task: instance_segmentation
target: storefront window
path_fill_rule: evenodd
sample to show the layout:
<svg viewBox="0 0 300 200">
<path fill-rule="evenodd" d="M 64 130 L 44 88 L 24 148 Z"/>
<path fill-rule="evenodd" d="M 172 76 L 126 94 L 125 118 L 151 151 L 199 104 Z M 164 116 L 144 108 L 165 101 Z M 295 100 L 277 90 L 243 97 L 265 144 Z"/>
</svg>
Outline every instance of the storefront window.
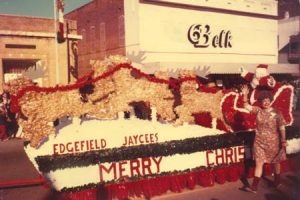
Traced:
<svg viewBox="0 0 300 200">
<path fill-rule="evenodd" d="M 100 47 L 101 51 L 105 50 L 106 48 L 106 30 L 105 23 L 103 22 L 101 23 L 100 24 Z"/>
<path fill-rule="evenodd" d="M 118 24 L 119 28 L 118 26 L 119 32 L 119 46 L 124 46 L 125 44 L 124 45 L 125 41 L 125 31 L 124 16 L 122 15 L 120 16 L 119 17 Z"/>
<path fill-rule="evenodd" d="M 96 33 L 95 26 L 91 26 L 90 29 L 90 41 L 89 41 L 91 45 L 89 46 L 91 46 L 90 51 L 90 52 L 94 52 L 96 47 L 96 42 L 95 44 L 96 37 Z"/>
</svg>

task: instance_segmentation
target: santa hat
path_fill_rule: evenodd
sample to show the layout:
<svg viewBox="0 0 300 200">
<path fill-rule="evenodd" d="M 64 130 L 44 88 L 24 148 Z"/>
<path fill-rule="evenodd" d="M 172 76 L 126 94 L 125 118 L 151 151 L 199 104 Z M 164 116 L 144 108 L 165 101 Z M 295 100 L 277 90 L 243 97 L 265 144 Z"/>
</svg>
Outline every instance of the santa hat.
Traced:
<svg viewBox="0 0 300 200">
<path fill-rule="evenodd" d="M 256 67 L 259 68 L 268 69 L 268 65 L 264 64 L 260 64 Z"/>
<path fill-rule="evenodd" d="M 261 64 L 256 67 L 255 75 L 257 78 L 261 78 L 262 77 L 267 76 L 269 75 L 268 70 L 268 65 L 264 64 Z"/>
</svg>

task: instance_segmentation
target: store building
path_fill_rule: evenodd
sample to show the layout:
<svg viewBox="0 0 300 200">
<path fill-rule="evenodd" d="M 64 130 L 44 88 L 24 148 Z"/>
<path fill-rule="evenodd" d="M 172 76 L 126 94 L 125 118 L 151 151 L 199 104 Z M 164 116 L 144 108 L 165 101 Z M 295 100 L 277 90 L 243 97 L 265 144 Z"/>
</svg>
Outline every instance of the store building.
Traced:
<svg viewBox="0 0 300 200">
<path fill-rule="evenodd" d="M 230 0 L 226 1 L 208 0 L 128 0 L 124 1 L 95 0 L 67 14 L 66 18 L 77 21 L 79 33 L 83 35 L 83 40 L 79 42 L 79 56 L 80 74 L 87 73 L 93 65 L 106 56 L 114 54 L 125 55 L 135 62 L 135 66 L 140 67 L 144 72 L 152 73 L 156 70 L 194 69 L 201 76 L 204 71 L 213 74 L 238 74 L 241 66 L 251 71 L 260 63 L 270 64 L 269 73 L 283 73 L 290 74 L 299 72 L 298 66 L 293 64 L 284 64 L 278 63 L 278 1 L 274 0 Z"/>
<path fill-rule="evenodd" d="M 279 63 L 292 63 L 299 64 L 300 67 L 300 2 L 297 0 L 291 0 L 289 1 L 283 1 L 279 2 L 279 6 L 281 7 L 279 14 Z"/>
<path fill-rule="evenodd" d="M 3 83 L 22 75 L 22 74 L 32 79 L 42 86 L 54 86 L 57 84 L 66 84 L 72 80 L 72 68 L 75 72 L 76 62 L 76 43 L 82 37 L 77 34 L 76 22 L 71 20 L 67 21 L 69 33 L 64 36 L 68 38 L 62 43 L 58 43 L 55 31 L 55 24 L 53 19 L 23 16 L 4 15 L 0 15 L 0 84 L 2 89 Z"/>
</svg>

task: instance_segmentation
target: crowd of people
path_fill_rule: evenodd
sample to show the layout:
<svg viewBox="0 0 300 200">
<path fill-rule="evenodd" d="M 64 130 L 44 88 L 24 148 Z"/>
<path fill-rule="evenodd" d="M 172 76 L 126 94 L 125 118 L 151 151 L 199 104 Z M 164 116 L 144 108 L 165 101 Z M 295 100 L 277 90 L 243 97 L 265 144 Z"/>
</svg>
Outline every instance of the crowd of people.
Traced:
<svg viewBox="0 0 300 200">
<path fill-rule="evenodd" d="M 18 127 L 15 114 L 10 111 L 10 94 L 8 91 L 7 85 L 4 85 L 2 94 L 0 96 L 0 141 L 6 140 L 16 137 L 16 132 L 17 134 Z"/>
</svg>

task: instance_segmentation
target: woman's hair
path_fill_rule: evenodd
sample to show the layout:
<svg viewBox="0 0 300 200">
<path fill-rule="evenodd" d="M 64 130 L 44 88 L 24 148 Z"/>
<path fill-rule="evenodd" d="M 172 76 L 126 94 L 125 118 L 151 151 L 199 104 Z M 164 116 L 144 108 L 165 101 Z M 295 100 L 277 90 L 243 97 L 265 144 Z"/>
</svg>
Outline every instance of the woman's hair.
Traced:
<svg viewBox="0 0 300 200">
<path fill-rule="evenodd" d="M 269 100 L 273 101 L 273 96 L 271 92 L 272 91 L 261 91 L 258 96 L 258 101 L 261 102 L 265 99 L 271 99 Z"/>
</svg>

